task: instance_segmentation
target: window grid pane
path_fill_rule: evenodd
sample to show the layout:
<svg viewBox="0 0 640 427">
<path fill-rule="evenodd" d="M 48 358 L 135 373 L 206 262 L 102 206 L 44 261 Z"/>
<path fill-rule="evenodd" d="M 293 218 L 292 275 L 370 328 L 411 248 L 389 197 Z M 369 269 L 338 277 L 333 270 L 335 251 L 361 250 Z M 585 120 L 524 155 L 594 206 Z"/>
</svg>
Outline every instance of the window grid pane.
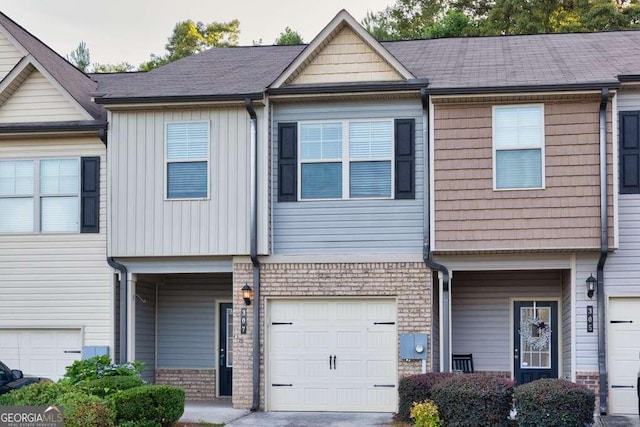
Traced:
<svg viewBox="0 0 640 427">
<path fill-rule="evenodd" d="M 543 111 L 541 106 L 530 106 L 526 107 L 505 107 L 495 108 L 494 127 L 494 144 L 497 149 L 510 149 L 525 148 L 542 147 L 542 128 L 543 122 L 542 117 Z"/>
<path fill-rule="evenodd" d="M 34 199 L 29 196 L 24 198 L 0 198 L 0 233 L 26 233 L 34 231 Z"/>
<path fill-rule="evenodd" d="M 167 181 L 168 179 L 167 194 L 167 198 L 202 198 L 207 197 L 207 162 L 178 162 L 167 164 Z"/>
<path fill-rule="evenodd" d="M 301 193 L 302 199 L 314 199 L 337 198 L 342 198 L 342 163 L 307 163 L 301 165 Z"/>
<path fill-rule="evenodd" d="M 353 122 L 349 124 L 349 154 L 350 158 L 364 159 L 375 158 L 390 158 L 392 154 L 392 126 L 391 122 Z"/>
<path fill-rule="evenodd" d="M 194 159 L 205 159 L 208 157 L 209 135 L 209 122 L 195 122 L 193 123 L 171 123 L 167 124 L 167 159 L 171 160 Z"/>
<path fill-rule="evenodd" d="M 76 232 L 79 228 L 79 205 L 77 197 L 41 197 L 41 230 L 43 233 L 50 232 Z"/>
<path fill-rule="evenodd" d="M 34 161 L 2 161 L 0 164 L 0 196 L 28 195 L 32 195 L 34 190 Z"/>
<path fill-rule="evenodd" d="M 338 159 L 342 158 L 342 123 L 322 123 L 320 124 L 303 124 L 300 126 L 301 134 L 300 138 L 301 152 L 301 160 L 317 160 Z"/>
<path fill-rule="evenodd" d="M 535 149 L 531 150 L 504 150 L 496 151 L 496 188 L 500 189 L 515 188 L 537 188 L 542 187 L 542 162 L 540 149 Z"/>
<path fill-rule="evenodd" d="M 354 198 L 365 197 L 387 197 L 391 196 L 391 161 L 378 161 L 376 162 L 352 162 L 350 165 L 350 197 Z"/>
<path fill-rule="evenodd" d="M 42 160 L 40 163 L 40 193 L 49 195 L 64 194 L 78 194 L 79 190 L 79 162 L 75 159 L 65 159 L 61 160 Z"/>
</svg>

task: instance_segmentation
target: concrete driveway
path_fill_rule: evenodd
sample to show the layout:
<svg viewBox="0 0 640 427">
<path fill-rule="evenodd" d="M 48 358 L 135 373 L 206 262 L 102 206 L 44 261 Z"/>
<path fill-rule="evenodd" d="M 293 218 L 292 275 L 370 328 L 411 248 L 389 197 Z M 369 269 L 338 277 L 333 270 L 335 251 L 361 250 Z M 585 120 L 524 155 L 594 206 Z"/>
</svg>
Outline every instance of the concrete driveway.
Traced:
<svg viewBox="0 0 640 427">
<path fill-rule="evenodd" d="M 344 427 L 383 426 L 390 426 L 392 423 L 392 413 L 347 413 L 325 412 L 256 412 L 251 413 L 228 424 L 228 426 L 246 426 L 259 427 L 266 426 L 270 427 L 274 426 L 301 427 Z"/>
</svg>

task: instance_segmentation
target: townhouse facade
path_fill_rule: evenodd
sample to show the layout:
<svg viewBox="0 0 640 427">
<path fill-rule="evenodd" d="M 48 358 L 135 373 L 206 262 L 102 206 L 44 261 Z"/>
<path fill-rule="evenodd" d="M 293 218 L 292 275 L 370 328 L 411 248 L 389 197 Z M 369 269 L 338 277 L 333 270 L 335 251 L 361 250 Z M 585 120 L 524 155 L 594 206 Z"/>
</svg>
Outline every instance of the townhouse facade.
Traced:
<svg viewBox="0 0 640 427">
<path fill-rule="evenodd" d="M 191 400 L 231 396 L 234 407 L 270 410 L 396 411 L 398 379 L 407 374 L 452 370 L 452 354 L 472 354 L 476 371 L 495 373 L 522 383 L 545 377 L 560 377 L 588 385 L 597 393 L 600 412 L 634 413 L 636 346 L 640 289 L 635 281 L 635 216 L 639 179 L 638 31 L 621 32 L 378 42 L 343 10 L 307 45 L 212 49 L 146 73 L 91 75 L 94 86 L 85 91 L 108 125 L 101 169 L 108 187 L 106 202 L 100 206 L 104 252 L 100 263 L 108 278 L 107 292 L 99 300 L 112 310 L 108 318 L 108 350 L 116 359 L 144 361 L 147 381 L 183 386 Z M 85 335 L 83 345 L 95 344 Z"/>
</svg>

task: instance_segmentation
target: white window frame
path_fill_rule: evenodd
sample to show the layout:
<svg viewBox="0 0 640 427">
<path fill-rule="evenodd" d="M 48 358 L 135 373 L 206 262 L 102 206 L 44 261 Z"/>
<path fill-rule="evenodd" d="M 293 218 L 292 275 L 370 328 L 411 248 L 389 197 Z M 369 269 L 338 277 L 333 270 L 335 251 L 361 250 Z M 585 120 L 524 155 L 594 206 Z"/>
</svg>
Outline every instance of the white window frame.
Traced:
<svg viewBox="0 0 640 427">
<path fill-rule="evenodd" d="M 377 118 L 375 119 L 348 119 L 326 120 L 312 120 L 302 121 L 297 123 L 297 133 L 298 137 L 297 144 L 297 200 L 305 202 L 310 201 L 356 200 L 389 200 L 394 199 L 395 191 L 395 128 L 393 119 L 385 118 Z M 349 123 L 373 123 L 375 122 L 388 122 L 391 126 L 391 153 L 389 157 L 363 158 L 350 158 Z M 302 137 L 301 126 L 308 124 L 327 124 L 330 123 L 340 123 L 342 127 L 342 158 L 303 160 L 301 154 Z M 390 181 L 390 196 L 364 197 L 350 197 L 350 163 L 374 162 L 376 161 L 390 161 L 391 166 Z M 341 163 L 342 171 L 342 197 L 336 198 L 302 198 L 302 165 L 309 163 Z"/>
<path fill-rule="evenodd" d="M 165 122 L 164 131 L 164 187 L 164 201 L 178 201 L 201 200 L 209 200 L 211 192 L 211 167 L 210 163 L 211 143 L 211 124 L 210 120 L 182 120 L 178 121 L 169 121 Z M 206 157 L 202 158 L 170 159 L 168 159 L 168 129 L 171 124 L 185 124 L 187 123 L 207 123 L 207 153 Z M 206 180 L 207 184 L 207 192 L 206 196 L 202 197 L 172 198 L 168 197 L 168 171 L 169 163 L 191 163 L 194 162 L 205 162 L 207 166 L 206 165 L 207 176 Z"/>
<path fill-rule="evenodd" d="M 509 191 L 532 190 L 546 189 L 546 182 L 545 149 L 546 145 L 545 134 L 545 115 L 544 104 L 540 103 L 533 103 L 531 104 L 514 104 L 496 105 L 492 106 L 492 158 L 493 188 L 494 191 Z M 540 107 L 541 120 L 540 139 L 540 146 L 536 145 L 506 147 L 496 148 L 496 110 L 501 109 L 520 108 L 523 107 Z M 497 174 L 496 155 L 497 151 L 510 150 L 531 150 L 534 149 L 540 149 L 541 155 L 541 187 L 505 188 L 497 188 Z"/>
<path fill-rule="evenodd" d="M 30 232 L 2 232 L 0 235 L 41 234 L 47 235 L 68 234 L 79 234 L 81 231 L 81 219 L 82 215 L 81 208 L 82 179 L 81 172 L 80 157 L 53 157 L 49 158 L 6 158 L 0 159 L 0 162 L 29 161 L 33 161 L 33 187 L 31 195 L 5 196 L 0 196 L 0 198 L 29 198 L 33 199 L 33 230 Z M 75 160 L 77 164 L 78 180 L 78 190 L 76 194 L 43 194 L 40 190 L 40 180 L 41 162 L 50 160 Z M 76 197 L 77 203 L 77 226 L 75 230 L 71 231 L 62 231 L 42 232 L 42 198 L 52 198 L 56 197 Z"/>
</svg>

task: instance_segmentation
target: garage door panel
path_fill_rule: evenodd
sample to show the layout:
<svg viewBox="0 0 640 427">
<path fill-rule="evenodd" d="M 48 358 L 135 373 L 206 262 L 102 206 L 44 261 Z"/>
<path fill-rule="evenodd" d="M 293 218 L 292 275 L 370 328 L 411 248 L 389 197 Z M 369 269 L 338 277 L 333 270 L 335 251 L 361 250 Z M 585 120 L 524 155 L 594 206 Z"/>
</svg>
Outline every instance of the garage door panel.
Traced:
<svg viewBox="0 0 640 427">
<path fill-rule="evenodd" d="M 610 411 L 614 414 L 638 414 L 637 387 L 637 374 L 640 367 L 640 298 L 611 298 L 609 308 L 609 318 L 607 334 L 608 345 L 609 391 Z"/>
<path fill-rule="evenodd" d="M 268 410 L 346 411 L 377 411 L 392 412 L 396 410 L 397 353 L 397 338 L 395 322 L 395 304 L 393 300 L 355 300 L 351 301 L 319 300 L 311 301 L 299 300 L 270 301 L 267 311 L 268 315 Z M 369 391 L 385 396 L 379 405 L 369 399 Z M 375 384 L 391 385 L 390 390 L 375 391 Z M 382 325 L 374 325 L 375 321 L 387 323 Z M 335 364 L 329 360 L 335 356 Z M 303 309 L 297 310 L 295 304 Z"/>
</svg>

